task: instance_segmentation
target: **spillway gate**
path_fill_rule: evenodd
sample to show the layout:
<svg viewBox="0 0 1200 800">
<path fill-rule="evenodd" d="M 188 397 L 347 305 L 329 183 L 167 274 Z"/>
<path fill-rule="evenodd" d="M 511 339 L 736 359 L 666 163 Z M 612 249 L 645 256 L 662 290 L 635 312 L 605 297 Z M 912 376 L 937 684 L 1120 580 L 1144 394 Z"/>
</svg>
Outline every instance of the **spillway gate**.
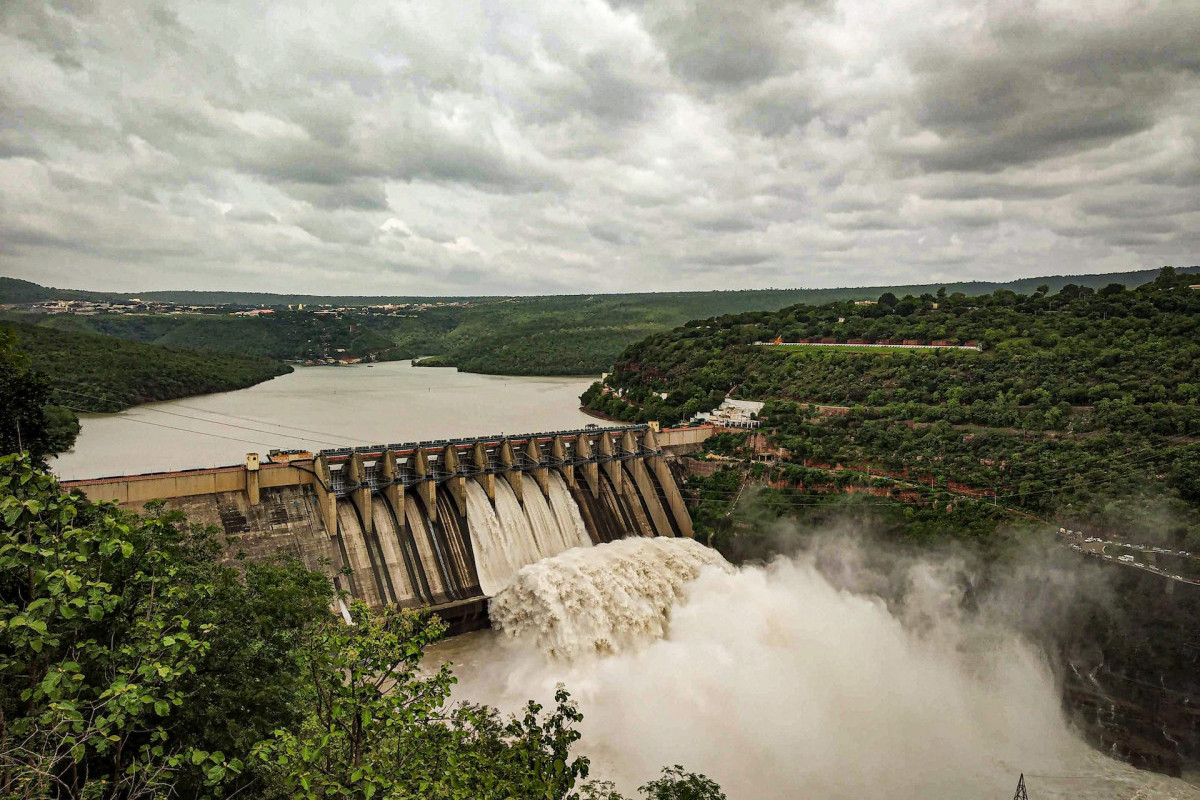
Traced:
<svg viewBox="0 0 1200 800">
<path fill-rule="evenodd" d="M 191 521 L 215 526 L 224 534 L 230 558 L 269 559 L 283 552 L 299 557 L 309 568 L 323 572 L 343 593 L 373 606 L 434 607 L 459 631 L 486 624 L 486 600 L 524 565 L 572 547 L 584 547 L 630 536 L 692 536 L 691 520 L 668 463 L 673 451 L 698 445 L 712 430 L 691 428 L 660 431 L 650 424 L 424 441 L 327 450 L 316 453 L 273 451 L 262 463 L 251 453 L 244 466 L 70 482 L 63 487 L 83 490 L 94 500 L 115 500 L 131 508 L 156 498 L 186 513 Z"/>
</svg>

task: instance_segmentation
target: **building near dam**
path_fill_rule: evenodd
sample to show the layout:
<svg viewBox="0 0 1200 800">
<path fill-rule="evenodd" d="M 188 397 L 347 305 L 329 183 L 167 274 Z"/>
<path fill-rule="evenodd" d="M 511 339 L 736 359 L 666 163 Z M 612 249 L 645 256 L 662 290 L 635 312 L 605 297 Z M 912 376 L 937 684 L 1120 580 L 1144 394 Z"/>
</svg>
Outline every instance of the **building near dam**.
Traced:
<svg viewBox="0 0 1200 800">
<path fill-rule="evenodd" d="M 700 412 L 693 416 L 691 421 L 695 423 L 704 423 L 723 428 L 737 428 L 751 430 L 761 426 L 758 417 L 766 404 L 758 401 L 738 400 L 726 397 L 718 407 L 708 412 Z"/>
<path fill-rule="evenodd" d="M 696 448 L 713 430 L 706 427 L 658 431 L 655 426 L 643 425 L 373 446 L 304 453 L 275 451 L 266 460 L 250 453 L 244 464 L 230 467 L 63 482 L 64 488 L 135 509 L 155 499 L 186 513 L 190 521 L 216 527 L 226 542 L 228 556 L 264 560 L 286 553 L 328 576 L 336 588 L 376 609 L 386 605 L 437 610 L 457 632 L 487 625 L 487 598 L 499 591 L 521 567 L 574 547 L 585 547 L 629 536 L 692 536 L 692 524 L 669 463 L 674 454 Z"/>
</svg>

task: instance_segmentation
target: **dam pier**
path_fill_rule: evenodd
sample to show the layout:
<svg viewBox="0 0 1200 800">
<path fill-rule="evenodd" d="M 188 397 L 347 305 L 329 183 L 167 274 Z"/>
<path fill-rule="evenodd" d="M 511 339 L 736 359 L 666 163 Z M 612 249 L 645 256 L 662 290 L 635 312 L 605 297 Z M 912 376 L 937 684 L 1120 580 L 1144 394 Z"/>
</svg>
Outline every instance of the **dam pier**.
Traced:
<svg viewBox="0 0 1200 800">
<path fill-rule="evenodd" d="M 692 524 L 670 464 L 677 456 L 695 449 L 713 432 L 709 427 L 659 430 L 651 424 L 342 448 L 317 452 L 273 451 L 264 459 L 252 452 L 237 466 L 62 482 L 62 488 L 135 510 L 156 499 L 186 514 L 190 522 L 216 527 L 225 542 L 227 557 L 266 560 L 287 553 L 330 579 L 336 588 L 376 609 L 388 605 L 436 610 L 456 633 L 487 625 L 487 599 L 506 585 L 520 568 L 573 547 L 584 547 L 632 536 L 692 537 Z"/>
</svg>

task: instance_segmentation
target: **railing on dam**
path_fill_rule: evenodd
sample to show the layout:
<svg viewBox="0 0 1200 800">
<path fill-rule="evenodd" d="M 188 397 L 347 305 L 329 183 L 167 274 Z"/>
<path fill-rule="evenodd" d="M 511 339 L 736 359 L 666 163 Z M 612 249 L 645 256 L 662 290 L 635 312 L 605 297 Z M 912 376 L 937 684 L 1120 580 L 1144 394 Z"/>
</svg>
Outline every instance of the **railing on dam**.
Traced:
<svg viewBox="0 0 1200 800">
<path fill-rule="evenodd" d="M 440 484 L 456 478 L 467 478 L 553 468 L 558 469 L 597 465 L 661 456 L 665 453 L 648 425 L 598 427 L 494 436 L 488 436 L 373 445 L 322 450 L 314 458 L 328 467 L 329 477 L 325 489 L 341 499 L 364 487 L 376 493 L 392 485 L 410 488 L 426 483 Z M 389 453 L 398 461 L 390 467 L 382 462 Z M 362 468 L 352 468 L 349 464 L 357 459 L 362 461 Z M 590 446 L 580 447 L 580 439 L 586 439 Z M 273 458 L 284 451 L 271 451 Z"/>
<path fill-rule="evenodd" d="M 474 437 L 419 441 L 417 442 L 382 444 L 320 450 L 317 455 L 323 455 L 332 460 L 354 454 L 376 454 L 386 451 L 401 453 L 408 453 L 420 449 L 432 451 L 453 447 L 464 449 L 472 447 L 476 444 L 496 445 L 505 440 L 520 442 L 532 440 L 549 440 L 555 437 L 574 438 L 580 435 L 614 434 L 620 435 L 626 432 L 638 432 L 650 430 L 650 426 L 644 423 L 624 426 L 598 426 L 575 429 L 516 434 L 504 434 Z M 271 456 L 290 451 L 273 450 L 269 452 Z"/>
</svg>

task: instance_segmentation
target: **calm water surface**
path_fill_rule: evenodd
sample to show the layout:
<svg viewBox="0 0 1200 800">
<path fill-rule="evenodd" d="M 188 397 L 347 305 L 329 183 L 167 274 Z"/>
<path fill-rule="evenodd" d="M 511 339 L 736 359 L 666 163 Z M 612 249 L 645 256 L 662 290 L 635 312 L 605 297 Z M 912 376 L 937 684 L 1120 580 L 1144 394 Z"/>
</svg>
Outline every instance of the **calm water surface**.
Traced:
<svg viewBox="0 0 1200 800">
<path fill-rule="evenodd" d="M 247 452 L 267 453 L 271 449 L 316 449 L 502 433 L 517 433 L 581 427 L 595 420 L 579 411 L 579 396 L 592 379 L 491 376 L 462 373 L 450 368 L 414 368 L 406 361 L 365 366 L 301 367 L 294 372 L 244 390 L 144 405 L 116 414 L 81 415 L 82 429 L 74 450 L 54 460 L 52 467 L 64 480 L 241 463 Z"/>
</svg>

